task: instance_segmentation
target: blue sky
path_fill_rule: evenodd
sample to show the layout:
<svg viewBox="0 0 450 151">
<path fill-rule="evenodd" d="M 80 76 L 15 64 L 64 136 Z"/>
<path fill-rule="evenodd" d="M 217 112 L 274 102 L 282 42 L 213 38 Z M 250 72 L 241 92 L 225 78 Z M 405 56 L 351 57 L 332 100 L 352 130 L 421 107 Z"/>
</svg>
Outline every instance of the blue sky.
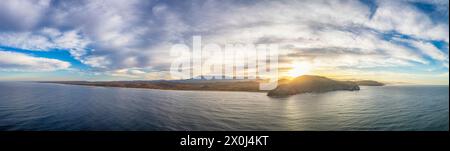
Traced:
<svg viewBox="0 0 450 151">
<path fill-rule="evenodd" d="M 300 1 L 288 0 L 278 1 L 260 0 L 244 1 L 234 0 L 228 1 L 206 0 L 173 1 L 141 0 L 111 0 L 107 1 L 95 0 L 5 0 L 0 7 L 0 80 L 115 80 L 170 79 L 168 73 L 171 62 L 169 50 L 172 45 L 178 43 L 190 43 L 193 35 L 200 35 L 205 42 L 224 43 L 231 41 L 242 43 L 268 41 L 280 44 L 280 68 L 289 69 L 295 64 L 307 65 L 309 69 L 308 74 L 318 74 L 340 79 L 371 79 L 394 83 L 439 84 L 448 85 L 449 19 L 448 0 L 398 0 L 394 1 L 382 0 L 313 0 Z M 280 70 L 281 75 L 288 71 Z"/>
</svg>

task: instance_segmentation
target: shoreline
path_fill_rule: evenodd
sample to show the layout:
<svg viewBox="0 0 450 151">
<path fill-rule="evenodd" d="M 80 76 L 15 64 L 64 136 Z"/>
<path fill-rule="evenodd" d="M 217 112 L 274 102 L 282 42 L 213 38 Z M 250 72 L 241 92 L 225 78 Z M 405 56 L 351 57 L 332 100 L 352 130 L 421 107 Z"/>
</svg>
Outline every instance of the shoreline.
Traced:
<svg viewBox="0 0 450 151">
<path fill-rule="evenodd" d="M 130 87 L 112 86 L 108 86 L 92 85 L 74 84 L 63 83 L 53 82 L 37 82 L 35 81 L 31 83 L 37 83 L 56 84 L 73 86 L 80 86 L 91 87 L 110 88 L 118 88 L 129 89 L 148 90 L 152 90 L 171 91 L 190 91 L 197 92 L 201 91 L 214 92 L 245 92 L 262 93 L 266 93 L 269 91 L 252 91 L 234 90 L 212 90 L 188 89 L 166 89 L 148 88 Z"/>
</svg>

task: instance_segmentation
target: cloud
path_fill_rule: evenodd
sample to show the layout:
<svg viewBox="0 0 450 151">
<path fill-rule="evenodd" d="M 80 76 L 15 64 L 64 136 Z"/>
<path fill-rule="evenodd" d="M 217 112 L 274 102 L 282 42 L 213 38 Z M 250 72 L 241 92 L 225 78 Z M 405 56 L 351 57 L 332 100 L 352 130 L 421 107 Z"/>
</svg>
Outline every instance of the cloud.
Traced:
<svg viewBox="0 0 450 151">
<path fill-rule="evenodd" d="M 110 64 L 109 60 L 105 57 L 103 56 L 89 56 L 82 60 L 82 62 L 93 67 L 102 68 L 106 68 L 106 66 Z"/>
<path fill-rule="evenodd" d="M 428 49 L 436 46 L 416 47 L 420 52 L 385 37 L 393 37 L 398 35 L 409 36 L 413 39 L 419 39 L 423 41 L 430 41 L 434 40 L 443 41 L 448 44 L 448 23 L 435 22 L 426 14 L 422 12 L 406 1 L 394 3 L 382 1 L 376 3 L 376 9 L 372 12 L 369 6 L 359 1 L 280 1 L 263 2 L 247 5 L 243 4 L 225 3 L 214 1 L 208 1 L 203 5 L 197 7 L 192 15 L 191 20 L 200 20 L 192 28 L 203 33 L 206 41 L 221 43 L 229 41 L 236 42 L 273 42 L 283 45 L 281 47 L 292 46 L 282 51 L 289 52 L 297 52 L 305 49 L 310 50 L 319 50 L 334 48 L 330 51 L 352 50 L 352 51 L 330 56 L 326 53 L 312 57 L 295 58 L 291 59 L 305 59 L 322 60 L 322 65 L 331 66 L 375 67 L 392 66 L 410 66 L 415 63 L 424 64 L 430 63 L 422 54 L 429 55 L 434 52 L 433 59 L 438 59 L 436 55 L 438 51 Z M 227 14 L 215 9 L 219 7 L 228 10 Z M 441 59 L 447 55 L 449 54 L 440 54 Z M 400 10 L 399 14 L 395 14 L 396 10 Z M 387 63 L 379 63 L 381 59 Z M 196 12 L 209 12 L 207 13 L 194 13 Z"/>
<path fill-rule="evenodd" d="M 445 66 L 448 70 L 449 66 L 449 62 L 444 62 L 443 64 L 444 68 Z"/>
<path fill-rule="evenodd" d="M 448 68 L 448 49 L 449 38 L 448 20 L 433 17 L 430 12 L 423 11 L 414 4 L 421 3 L 433 6 L 433 13 L 448 17 L 448 2 L 439 0 L 429 1 L 416 0 L 390 1 L 381 0 L 370 3 L 354 0 L 315 0 L 297 1 L 293 0 L 273 1 L 251 1 L 245 2 L 237 0 L 224 1 L 210 0 L 202 1 L 193 0 L 180 2 L 166 1 L 122 0 L 101 1 L 83 0 L 42 0 L 38 1 L 18 0 L 6 0 L 0 7 L 0 40 L 0 45 L 40 51 L 51 51 L 51 49 L 65 49 L 76 59 L 93 68 L 93 71 L 117 75 L 128 75 L 144 77 L 157 77 L 170 67 L 169 49 L 173 43 L 191 43 L 193 35 L 202 35 L 205 44 L 212 42 L 222 44 L 231 42 L 244 43 L 279 43 L 282 49 L 280 60 L 305 60 L 324 67 L 372 68 L 381 67 L 408 67 L 416 65 L 431 66 L 430 62 L 436 61 Z M 443 43 L 443 48 L 434 45 L 433 41 Z M 148 74 L 137 74 L 140 70 Z M 156 74 L 148 76 L 150 71 Z"/>
<path fill-rule="evenodd" d="M 31 50 L 36 51 L 49 51 L 53 49 L 57 49 L 66 50 L 74 57 L 78 59 L 87 53 L 87 47 L 90 42 L 88 39 L 80 35 L 80 33 L 75 30 L 71 30 L 62 32 L 57 29 L 51 28 L 43 28 L 35 33 L 33 32 L 6 32 L 0 33 L 0 45 L 5 46 L 16 48 Z"/>
<path fill-rule="evenodd" d="M 146 76 L 147 73 L 146 72 L 139 69 L 117 69 L 119 70 L 115 70 L 109 73 L 110 75 L 120 77 L 137 78 L 141 77 Z"/>
<path fill-rule="evenodd" d="M 377 10 L 373 16 L 368 24 L 369 27 L 379 30 L 384 31 L 394 31 L 398 32 L 402 34 L 413 36 L 419 38 L 429 40 L 441 40 L 449 43 L 449 29 L 448 23 L 437 23 L 433 22 L 431 18 L 426 14 L 409 4 L 402 3 L 398 1 L 379 1 Z"/>
<path fill-rule="evenodd" d="M 43 15 L 50 5 L 50 0 L 4 0 L 0 6 L 0 31 L 5 30 L 24 30 L 31 29 L 37 25 L 42 19 Z"/>
<path fill-rule="evenodd" d="M 421 41 L 409 41 L 411 45 L 422 51 L 424 54 L 436 60 L 443 61 L 443 62 L 447 61 L 448 63 L 448 54 L 446 54 L 440 50 L 435 46 L 433 44 Z"/>
<path fill-rule="evenodd" d="M 61 61 L 56 59 L 52 59 L 37 57 L 21 53 L 12 52 L 4 51 L 0 51 L 0 71 L 53 71 L 57 70 L 68 69 L 69 68 L 71 64 L 67 62 Z"/>
</svg>

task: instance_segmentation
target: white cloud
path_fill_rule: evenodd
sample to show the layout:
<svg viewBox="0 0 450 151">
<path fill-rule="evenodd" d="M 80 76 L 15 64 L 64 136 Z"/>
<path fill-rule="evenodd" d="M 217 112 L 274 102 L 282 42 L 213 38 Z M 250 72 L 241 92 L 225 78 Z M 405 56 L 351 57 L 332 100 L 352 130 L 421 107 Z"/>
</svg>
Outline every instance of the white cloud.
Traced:
<svg viewBox="0 0 450 151">
<path fill-rule="evenodd" d="M 12 52 L 4 51 L 0 51 L 0 70 L 3 71 L 52 71 L 64 69 L 68 69 L 70 67 L 70 63 L 62 61 L 56 59 L 52 59 L 37 57 L 21 53 Z"/>
<path fill-rule="evenodd" d="M 446 54 L 441 51 L 437 48 L 433 44 L 424 42 L 422 41 L 410 41 L 411 45 L 415 47 L 422 51 L 425 55 L 427 55 L 432 58 L 436 60 L 443 61 L 448 61 L 448 54 Z"/>
<path fill-rule="evenodd" d="M 412 36 L 428 40 L 441 40 L 449 43 L 449 28 L 448 24 L 438 23 L 434 23 L 428 15 L 420 11 L 416 8 L 409 4 L 398 1 L 379 1 L 377 10 L 370 21 L 367 25 L 372 28 L 383 31 L 396 31 L 403 34 Z"/>
<path fill-rule="evenodd" d="M 57 49 L 68 50 L 72 56 L 78 59 L 86 53 L 86 48 L 90 41 L 86 38 L 80 35 L 76 30 L 72 30 L 64 32 L 58 30 L 53 28 L 44 28 L 37 33 L 29 32 L 0 32 L 0 45 L 5 46 L 29 50 L 34 51 L 50 51 L 50 49 Z"/>
<path fill-rule="evenodd" d="M 93 67 L 101 68 L 105 68 L 111 63 L 108 58 L 107 58 L 104 56 L 90 56 L 85 58 L 81 61 L 85 64 L 89 65 Z"/>
<path fill-rule="evenodd" d="M 4 29 L 19 30 L 24 30 L 33 28 L 37 24 L 41 21 L 46 10 L 50 5 L 50 0 L 2 0 L 0 7 L 0 31 L 3 27 Z"/>
<path fill-rule="evenodd" d="M 433 59 L 442 59 L 442 54 L 437 54 L 438 51 L 422 47 L 418 48 L 419 52 L 396 42 L 385 38 L 385 34 L 393 31 L 420 39 L 431 40 L 442 40 L 448 42 L 448 24 L 434 23 L 429 16 L 418 10 L 408 3 L 402 2 L 391 3 L 387 1 L 379 2 L 379 6 L 371 18 L 371 11 L 369 7 L 359 1 L 275 1 L 259 3 L 252 5 L 236 5 L 231 3 L 212 1 L 208 1 L 203 5 L 194 11 L 207 13 L 194 13 L 193 20 L 200 20 L 198 24 L 193 28 L 206 33 L 204 41 L 220 43 L 229 42 L 251 42 L 266 41 L 278 43 L 285 47 L 292 46 L 284 51 L 304 53 L 304 58 L 290 58 L 297 59 L 314 60 L 324 66 L 367 67 L 395 67 L 410 66 L 414 63 L 429 64 L 428 60 L 421 55 L 434 55 Z M 307 56 L 314 51 L 329 49 L 334 48 L 329 51 L 319 51 L 320 55 Z M 219 7 L 229 10 L 227 14 L 215 9 Z M 312 50 L 308 52 L 300 51 L 306 49 Z"/>
<path fill-rule="evenodd" d="M 51 48 L 53 44 L 51 43 L 47 37 L 42 36 L 38 35 L 34 35 L 29 32 L 18 32 L 20 33 L 12 32 L 8 32 L 6 33 L 0 33 L 0 44 L 4 46 L 19 48 L 24 49 L 35 50 L 42 51 L 46 51 L 50 48 Z"/>
<path fill-rule="evenodd" d="M 112 71 L 109 71 L 108 74 L 112 76 L 120 77 L 135 78 L 139 78 L 144 79 L 151 73 L 146 72 L 141 69 L 131 68 L 123 68 L 125 69 L 120 69 Z"/>
</svg>

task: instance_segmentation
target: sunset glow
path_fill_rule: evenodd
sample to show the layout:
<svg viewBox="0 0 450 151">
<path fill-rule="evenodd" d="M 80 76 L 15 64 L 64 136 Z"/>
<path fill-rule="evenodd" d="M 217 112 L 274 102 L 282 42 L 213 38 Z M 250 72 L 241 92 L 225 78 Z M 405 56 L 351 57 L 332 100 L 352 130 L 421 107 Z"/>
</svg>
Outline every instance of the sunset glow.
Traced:
<svg viewBox="0 0 450 151">
<path fill-rule="evenodd" d="M 288 76 L 296 78 L 294 77 L 296 77 L 307 74 L 310 74 L 311 66 L 310 64 L 304 63 L 295 63 L 292 65 L 292 69 L 287 72 Z"/>
</svg>

